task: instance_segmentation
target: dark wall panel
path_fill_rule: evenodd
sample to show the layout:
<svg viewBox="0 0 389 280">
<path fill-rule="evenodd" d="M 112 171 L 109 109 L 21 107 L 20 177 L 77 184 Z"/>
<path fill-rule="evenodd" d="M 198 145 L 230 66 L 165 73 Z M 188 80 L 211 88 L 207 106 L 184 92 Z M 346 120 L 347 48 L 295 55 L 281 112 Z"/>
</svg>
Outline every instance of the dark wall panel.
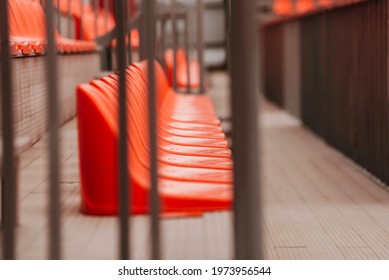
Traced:
<svg viewBox="0 0 389 280">
<path fill-rule="evenodd" d="M 267 59 L 265 68 L 267 72 L 265 76 L 269 85 L 266 94 L 270 100 L 274 100 L 274 96 L 280 97 L 283 89 L 289 86 L 285 84 L 274 86 L 275 77 L 279 77 L 285 67 L 276 53 L 282 44 L 281 31 L 285 26 L 297 20 L 300 22 L 300 62 L 301 108 L 302 114 L 301 118 L 304 124 L 334 147 L 352 159 L 385 183 L 389 185 L 389 152 L 388 63 L 388 22 L 387 0 L 372 0 L 324 10 L 316 13 L 278 22 L 265 29 L 266 42 L 265 55 Z M 276 69 L 271 63 L 273 59 L 278 60 Z"/>
</svg>

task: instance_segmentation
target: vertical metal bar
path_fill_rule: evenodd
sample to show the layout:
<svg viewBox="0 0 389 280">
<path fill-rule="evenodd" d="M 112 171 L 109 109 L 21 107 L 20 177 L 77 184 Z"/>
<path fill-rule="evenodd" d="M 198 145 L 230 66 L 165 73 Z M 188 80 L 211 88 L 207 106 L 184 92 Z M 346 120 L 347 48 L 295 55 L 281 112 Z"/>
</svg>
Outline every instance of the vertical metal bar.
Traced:
<svg viewBox="0 0 389 280">
<path fill-rule="evenodd" d="M 46 27 L 48 43 L 48 50 L 46 58 L 47 82 L 47 93 L 49 129 L 49 172 L 50 176 L 49 181 L 49 211 L 50 223 L 49 231 L 50 229 L 49 255 L 50 259 L 61 259 L 61 250 L 60 243 L 61 239 L 60 202 L 59 175 L 59 142 L 58 119 L 57 77 L 57 64 L 55 39 L 54 28 L 54 23 L 53 0 L 46 0 Z"/>
<path fill-rule="evenodd" d="M 104 17 L 105 33 L 109 32 L 108 31 L 108 0 L 104 0 L 103 7 L 104 5 Z"/>
<path fill-rule="evenodd" d="M 140 42 L 139 53 L 140 60 L 144 60 L 147 59 L 147 46 L 146 48 L 147 35 L 145 29 L 146 31 L 146 21 L 144 12 L 142 12 L 140 15 L 139 35 Z M 141 3 L 142 11 L 146 11 L 145 10 L 146 0 L 143 0 Z"/>
<path fill-rule="evenodd" d="M 95 38 L 99 37 L 98 36 L 98 25 L 99 9 L 98 0 L 93 0 L 94 10 L 94 15 L 95 17 L 94 22 Z"/>
<path fill-rule="evenodd" d="M 131 37 L 131 33 L 132 29 L 128 30 L 126 30 L 127 34 L 128 41 L 127 44 L 128 60 L 128 64 L 131 65 L 132 61 L 132 52 Z M 131 20 L 131 6 L 129 2 L 128 4 L 128 0 L 126 0 L 127 13 L 127 17 L 126 22 L 130 22 Z"/>
<path fill-rule="evenodd" d="M 150 194 L 151 220 L 151 234 L 152 240 L 151 255 L 152 259 L 160 259 L 160 238 L 159 215 L 159 199 L 158 188 L 157 165 L 157 134 L 156 115 L 157 113 L 156 108 L 154 63 L 155 47 L 155 32 L 154 9 L 154 0 L 146 0 L 145 10 L 147 33 L 147 47 L 148 69 L 148 82 L 149 104 L 149 121 L 150 143 L 150 176 L 151 190 Z"/>
<path fill-rule="evenodd" d="M 176 1 L 174 0 L 172 0 L 172 24 L 173 44 L 173 87 L 176 92 L 177 90 L 177 46 L 178 42 L 177 37 L 176 15 L 176 10 L 175 12 L 176 6 Z"/>
<path fill-rule="evenodd" d="M 3 154 L 2 173 L 2 205 L 3 241 L 3 259 L 15 259 L 15 240 L 16 198 L 16 177 L 14 171 L 15 162 L 14 141 L 13 118 L 13 109 L 12 82 L 11 78 L 12 68 L 10 56 L 8 20 L 8 0 L 0 1 L 1 46 L 1 93 L 2 106 L 1 110 L 2 114 L 3 140 L 2 147 Z"/>
<path fill-rule="evenodd" d="M 61 32 L 61 13 L 60 4 L 60 0 L 57 0 L 57 29 L 60 34 Z"/>
<path fill-rule="evenodd" d="M 203 35 L 203 2 L 202 0 L 198 0 L 197 5 L 197 44 L 198 60 L 200 67 L 200 93 L 202 93 L 205 91 L 204 80 L 204 57 L 203 50 L 204 46 Z"/>
<path fill-rule="evenodd" d="M 163 17 L 161 20 L 161 54 L 161 60 L 163 68 L 166 70 L 166 63 L 165 59 L 166 43 L 165 39 L 166 23 L 166 19 Z"/>
<path fill-rule="evenodd" d="M 128 159 L 127 155 L 128 151 L 127 118 L 127 104 L 125 72 L 126 64 L 127 61 L 126 56 L 125 33 L 125 5 L 123 0 L 117 0 L 115 3 L 116 10 L 117 40 L 117 65 L 119 73 L 119 126 L 120 130 L 119 134 L 118 165 L 119 184 L 118 188 L 119 214 L 120 236 L 120 242 L 119 246 L 120 250 L 120 254 L 119 259 L 130 259 L 129 242 L 129 196 Z"/>
<path fill-rule="evenodd" d="M 156 60 L 161 61 L 161 46 L 160 41 L 161 43 L 161 38 L 160 34 L 162 33 L 161 26 L 161 19 L 156 16 L 155 21 L 155 43 L 156 45 L 155 50 L 155 54 Z"/>
<path fill-rule="evenodd" d="M 232 24 L 231 29 L 231 57 L 232 113 L 234 156 L 234 219 L 235 249 L 236 259 L 262 259 L 261 236 L 260 181 L 258 176 L 259 170 L 259 146 L 258 123 L 259 98 L 258 85 L 258 54 L 254 16 L 254 0 L 241 0 L 239 1 L 231 1 Z"/>
<path fill-rule="evenodd" d="M 191 91 L 191 85 L 190 60 L 190 55 L 189 36 L 189 20 L 188 16 L 189 11 L 187 12 L 186 13 L 184 18 L 185 20 L 185 46 L 186 52 L 187 70 L 186 68 L 187 74 L 187 92 L 190 93 Z"/>
<path fill-rule="evenodd" d="M 68 29 L 68 38 L 71 38 L 71 33 L 72 35 L 71 28 L 71 21 L 72 17 L 71 8 L 71 0 L 69 0 L 67 1 L 68 13 L 68 17 L 67 21 Z"/>
<path fill-rule="evenodd" d="M 83 28 L 83 21 L 84 7 L 84 3 L 83 1 L 85 0 L 80 0 L 80 31 L 79 29 L 80 35 L 80 40 L 83 40 L 84 39 Z"/>
<path fill-rule="evenodd" d="M 231 71 L 231 53 L 230 49 L 231 27 L 231 1 L 229 0 L 225 0 L 226 14 L 227 33 L 226 31 L 227 36 L 226 44 L 227 50 L 227 71 L 230 75 Z"/>
</svg>

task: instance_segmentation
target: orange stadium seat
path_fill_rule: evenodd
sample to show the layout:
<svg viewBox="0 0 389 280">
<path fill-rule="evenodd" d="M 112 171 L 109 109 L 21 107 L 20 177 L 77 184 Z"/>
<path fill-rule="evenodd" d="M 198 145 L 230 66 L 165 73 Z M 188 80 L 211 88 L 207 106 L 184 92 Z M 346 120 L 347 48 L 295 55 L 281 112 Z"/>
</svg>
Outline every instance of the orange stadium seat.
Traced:
<svg viewBox="0 0 389 280">
<path fill-rule="evenodd" d="M 188 84 L 187 65 L 186 53 L 184 49 L 179 48 L 176 53 L 177 69 L 177 84 L 178 88 L 187 88 Z M 189 63 L 190 71 L 190 89 L 198 89 L 200 86 L 200 66 L 198 61 L 192 58 Z M 167 71 L 168 79 L 171 85 L 173 84 L 173 67 L 174 63 L 173 59 L 174 57 L 172 48 L 165 51 L 165 60 Z"/>
<path fill-rule="evenodd" d="M 297 13 L 302 13 L 307 12 L 314 9 L 315 7 L 315 5 L 313 1 L 311 0 L 297 0 L 296 3 L 296 7 L 295 9 Z"/>
<path fill-rule="evenodd" d="M 202 95 L 193 96 L 177 94 L 172 90 L 160 65 L 155 63 L 158 122 L 158 179 L 162 213 L 181 213 L 196 215 L 204 211 L 230 209 L 232 201 L 232 171 L 233 165 L 230 151 L 209 97 Z M 118 136 L 118 76 L 114 74 L 78 86 L 77 98 L 80 162 L 82 209 L 84 213 L 95 215 L 112 215 L 118 212 L 117 194 L 118 176 L 117 172 Z M 126 71 L 127 93 L 128 138 L 131 211 L 137 214 L 148 212 L 149 178 L 150 174 L 149 155 L 149 142 L 147 97 L 147 62 L 142 62 L 129 66 Z"/>
<path fill-rule="evenodd" d="M 70 0 L 70 6 L 68 0 L 60 0 L 60 11 L 64 14 L 69 14 L 69 5 L 70 7 L 70 14 L 74 17 L 75 21 L 75 31 L 77 39 L 81 39 L 81 29 L 83 35 L 82 40 L 95 40 L 96 37 L 101 36 L 110 31 L 115 27 L 115 19 L 113 13 L 108 11 L 107 18 L 105 14 L 104 9 L 100 8 L 97 14 L 97 35 L 95 28 L 95 20 L 96 16 L 92 6 L 90 5 L 83 5 L 82 7 L 80 0 Z M 131 47 L 138 50 L 140 42 L 138 30 L 135 29 L 131 31 Z M 114 48 L 116 45 L 116 40 L 113 40 L 112 45 Z M 81 23 L 81 12 L 83 8 L 82 21 Z"/>
<path fill-rule="evenodd" d="M 275 15 L 282 16 L 287 16 L 293 14 L 293 8 L 294 10 L 293 4 L 291 0 L 275 0 L 273 3 L 273 11 Z"/>
<path fill-rule="evenodd" d="M 9 25 L 10 33 L 11 55 L 22 55 L 41 54 L 45 52 L 46 46 L 46 28 L 45 15 L 42 7 L 39 2 L 18 0 L 9 0 Z M 96 50 L 96 42 L 75 40 L 64 38 L 56 32 L 56 37 L 57 51 L 63 53 L 92 51 Z"/>
</svg>

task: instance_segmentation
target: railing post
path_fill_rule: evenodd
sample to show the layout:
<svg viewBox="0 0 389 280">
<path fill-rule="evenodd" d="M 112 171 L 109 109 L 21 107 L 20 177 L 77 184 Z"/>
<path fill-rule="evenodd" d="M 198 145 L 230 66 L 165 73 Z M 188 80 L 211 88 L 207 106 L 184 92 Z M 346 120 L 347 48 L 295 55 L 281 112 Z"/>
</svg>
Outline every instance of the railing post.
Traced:
<svg viewBox="0 0 389 280">
<path fill-rule="evenodd" d="M 1 200 L 2 209 L 3 239 L 3 259 L 15 259 L 15 234 L 16 212 L 16 178 L 14 170 L 15 164 L 14 137 L 14 133 L 13 124 L 14 120 L 13 113 L 13 89 L 11 76 L 12 70 L 10 55 L 8 21 L 8 0 L 2 0 L 0 4 L 1 44 L 1 106 L 3 135 L 2 150 L 2 171 L 0 172 L 2 176 L 2 202 Z"/>
<path fill-rule="evenodd" d="M 68 19 L 67 18 L 68 32 L 68 38 L 71 38 L 71 33 L 72 35 L 71 28 L 71 21 L 72 17 L 71 8 L 71 0 L 68 0 L 67 3 L 68 11 L 67 15 Z"/>
<path fill-rule="evenodd" d="M 189 11 L 190 10 L 188 10 L 185 15 L 184 20 L 185 18 L 185 46 L 186 52 L 187 70 L 186 68 L 187 74 L 187 92 L 190 93 L 191 91 L 191 82 L 190 63 L 190 54 L 189 35 L 189 14 L 188 16 Z"/>
<path fill-rule="evenodd" d="M 98 0 L 93 0 L 93 3 L 94 7 L 93 5 L 95 20 L 94 18 L 94 22 L 95 38 L 99 37 L 98 36 L 98 25 L 99 9 L 99 5 Z"/>
<path fill-rule="evenodd" d="M 83 28 L 83 19 L 84 9 L 84 5 L 83 0 L 80 0 L 80 31 L 79 29 L 80 35 L 80 40 L 83 40 L 84 39 Z"/>
<path fill-rule="evenodd" d="M 204 64 L 204 51 L 203 30 L 203 1 L 201 0 L 197 0 L 197 52 L 198 60 L 200 67 L 200 76 L 200 90 L 199 88 L 200 93 L 204 93 L 205 89 L 204 80 L 204 73 L 205 69 Z"/>
<path fill-rule="evenodd" d="M 237 1 L 231 0 L 231 35 L 230 39 L 231 53 L 231 63 L 232 107 L 232 129 L 234 168 L 234 219 L 235 249 L 236 259 L 259 259 L 263 258 L 261 244 L 261 211 L 259 169 L 259 156 L 258 113 L 259 109 L 258 74 L 258 52 L 255 28 L 254 0 L 243 0 Z"/>
<path fill-rule="evenodd" d="M 109 32 L 108 31 L 108 12 L 109 14 L 108 9 L 108 0 L 104 0 L 103 4 L 104 10 L 104 21 L 105 33 Z"/>
<path fill-rule="evenodd" d="M 60 207 L 59 166 L 59 146 L 58 117 L 57 74 L 57 58 L 54 29 L 54 21 L 53 0 L 46 0 L 46 27 L 48 43 L 48 49 L 46 58 L 47 82 L 47 100 L 49 127 L 49 181 L 49 225 L 50 234 L 49 251 L 50 249 L 49 255 L 50 259 L 61 259 L 61 248 L 60 244 L 61 240 L 61 224 Z"/>
<path fill-rule="evenodd" d="M 130 29 L 127 34 L 128 41 L 127 44 L 128 60 L 128 64 L 131 65 L 132 63 L 132 52 L 131 37 L 131 33 L 132 29 Z M 129 2 L 128 4 L 128 0 L 126 0 L 125 4 L 126 6 L 127 15 L 126 19 L 126 23 L 130 21 L 131 21 L 131 6 Z"/>
<path fill-rule="evenodd" d="M 165 30 L 166 32 L 166 20 L 163 16 L 161 19 L 161 62 L 164 69 L 166 70 L 165 52 L 166 51 Z"/>
<path fill-rule="evenodd" d="M 151 259 L 160 259 L 160 237 L 159 214 L 159 201 L 158 186 L 157 163 L 157 119 L 156 102 L 154 61 L 155 49 L 155 19 L 154 0 L 146 0 L 145 13 L 147 36 L 147 48 L 148 70 L 148 77 L 149 121 L 150 149 L 150 183 L 151 187 L 150 196 L 151 232 L 152 245 L 151 250 Z"/>
<path fill-rule="evenodd" d="M 60 4 L 60 0 L 57 0 L 57 29 L 60 34 L 61 32 L 61 15 Z"/>
<path fill-rule="evenodd" d="M 119 258 L 124 260 L 130 258 L 129 241 L 129 198 L 128 155 L 127 115 L 127 103 L 126 80 L 126 72 L 125 72 L 127 61 L 126 56 L 125 33 L 125 24 L 126 12 L 123 0 L 115 0 L 117 35 L 117 65 L 119 73 L 119 123 L 118 164 L 118 175 L 119 181 L 118 192 L 119 210 L 120 240 L 119 246 L 120 254 Z"/>
<path fill-rule="evenodd" d="M 173 44 L 173 88 L 176 92 L 177 90 L 177 46 L 178 42 L 177 37 L 177 28 L 176 23 L 177 19 L 176 14 L 176 1 L 174 0 L 172 0 L 172 24 Z"/>
</svg>

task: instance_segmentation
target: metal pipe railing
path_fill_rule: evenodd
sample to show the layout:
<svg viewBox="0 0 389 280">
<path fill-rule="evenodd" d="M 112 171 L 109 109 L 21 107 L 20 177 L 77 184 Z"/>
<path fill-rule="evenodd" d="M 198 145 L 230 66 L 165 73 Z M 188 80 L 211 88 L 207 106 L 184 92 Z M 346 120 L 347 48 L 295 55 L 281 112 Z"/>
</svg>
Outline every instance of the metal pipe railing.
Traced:
<svg viewBox="0 0 389 280">
<path fill-rule="evenodd" d="M 61 13 L 60 4 L 60 0 L 56 0 L 57 2 L 57 29 L 60 34 L 61 32 Z"/>
<path fill-rule="evenodd" d="M 186 68 L 187 76 L 187 93 L 190 93 L 191 91 L 191 82 L 190 63 L 190 53 L 189 34 L 189 22 L 188 13 L 186 13 L 185 22 L 185 33 L 184 38 L 185 44 L 186 56 L 187 66 L 186 64 L 187 70 Z"/>
<path fill-rule="evenodd" d="M 80 26 L 79 30 L 80 34 L 80 40 L 83 40 L 84 39 L 83 28 L 83 22 L 84 6 L 84 1 L 82 0 L 80 0 Z"/>
<path fill-rule="evenodd" d="M 155 28 L 154 5 L 154 0 L 146 1 L 145 10 L 146 21 L 147 41 L 148 76 L 148 102 L 149 118 L 150 148 L 150 183 L 151 187 L 150 196 L 151 232 L 151 259 L 160 259 L 160 235 L 159 212 L 158 176 L 157 163 L 157 117 L 156 102 L 154 61 L 155 51 Z"/>
<path fill-rule="evenodd" d="M 171 14 L 172 23 L 173 43 L 173 87 L 176 92 L 177 90 L 177 46 L 177 35 L 176 16 L 174 10 L 176 7 L 176 1 L 174 0 L 172 0 L 172 16 Z"/>
<path fill-rule="evenodd" d="M 60 176 L 59 171 L 59 160 L 60 156 L 59 152 L 58 109 L 57 83 L 58 79 L 57 72 L 57 59 L 54 28 L 53 21 L 54 23 L 54 17 L 53 0 L 46 0 L 46 19 L 47 44 L 46 68 L 47 74 L 47 95 L 49 138 L 49 207 L 48 211 L 49 221 L 49 259 L 61 259 L 61 248 L 60 244 L 61 240 L 61 226 L 60 203 L 60 193 L 59 180 Z"/>
<path fill-rule="evenodd" d="M 186 51 L 187 69 L 188 84 L 186 90 L 189 94 L 192 90 L 190 86 L 191 76 L 189 60 L 190 56 L 189 28 L 189 9 L 185 9 L 180 7 L 177 7 L 170 10 L 165 8 L 164 11 L 159 10 L 156 14 L 156 18 L 161 21 L 161 46 L 162 56 L 161 63 L 166 71 L 166 63 L 164 57 L 164 53 L 166 49 L 165 44 L 165 27 L 166 21 L 170 20 L 172 22 L 173 38 L 173 88 L 177 91 L 179 90 L 177 84 L 177 77 L 176 73 L 177 69 L 177 51 L 179 43 L 178 41 L 177 22 L 179 20 L 183 20 L 185 25 L 184 36 L 184 43 Z"/>
<path fill-rule="evenodd" d="M 120 252 L 119 259 L 130 259 L 129 228 L 129 191 L 128 146 L 127 119 L 127 104 L 126 81 L 126 75 L 125 71 L 127 62 L 126 56 L 125 33 L 125 23 L 126 13 L 124 1 L 119 0 L 115 2 L 116 12 L 117 34 L 117 64 L 119 75 L 119 121 L 118 166 L 118 174 L 119 182 L 118 190 L 119 211 L 120 241 L 119 248 Z"/>
<path fill-rule="evenodd" d="M 200 93 L 204 93 L 205 89 L 204 80 L 204 69 L 205 71 L 204 64 L 204 55 L 203 50 L 204 46 L 203 37 L 203 2 L 202 0 L 198 0 L 197 5 L 197 56 L 200 67 L 200 87 L 199 89 Z"/>
<path fill-rule="evenodd" d="M 71 8 L 71 0 L 68 0 L 67 3 L 68 11 L 67 15 L 68 19 L 67 17 L 68 33 L 68 38 L 71 38 L 71 33 L 72 35 L 71 28 L 71 21 L 72 17 Z"/>
<path fill-rule="evenodd" d="M 98 36 L 98 25 L 99 9 L 99 5 L 98 0 L 93 0 L 93 7 L 95 19 L 94 20 L 94 24 L 95 38 L 99 37 Z"/>
<path fill-rule="evenodd" d="M 161 39 L 161 52 L 160 57 L 161 55 L 161 61 L 163 69 L 166 71 L 166 62 L 165 58 L 166 44 L 165 36 L 166 28 L 166 21 L 168 21 L 164 18 L 162 18 L 161 21 L 161 35 L 160 33 Z"/>
<path fill-rule="evenodd" d="M 132 56 L 131 33 L 132 29 L 130 27 L 130 30 L 126 30 L 127 32 L 127 48 L 128 62 L 129 66 L 132 62 Z M 127 2 L 129 1 L 125 1 L 126 8 L 127 14 L 126 12 L 127 17 L 126 18 L 126 22 L 130 22 L 131 20 L 131 5 Z"/>
<path fill-rule="evenodd" d="M 258 165 L 257 112 L 258 97 L 256 90 L 256 76 L 255 46 L 252 42 L 254 25 L 251 18 L 253 9 L 249 9 L 250 0 L 232 3 L 231 51 L 242 55 L 232 56 L 232 69 L 231 73 L 234 135 L 233 135 L 235 155 L 235 234 L 237 258 L 258 258 L 262 256 L 258 239 L 260 235 L 260 223 L 258 203 L 259 195 Z M 3 147 L 3 168 L 4 180 L 2 188 L 2 221 L 4 226 L 3 243 L 3 257 L 7 259 L 15 259 L 16 181 L 14 170 L 15 163 L 13 131 L 11 65 L 9 52 L 8 15 L 8 0 L 0 1 L 2 117 L 4 138 Z M 58 94 L 57 85 L 58 81 L 57 60 L 54 23 L 55 19 L 53 0 L 46 0 L 47 39 L 48 43 L 46 61 L 47 81 L 47 97 L 49 137 L 49 206 L 48 210 L 49 224 L 49 259 L 58 259 L 62 258 L 61 237 L 61 195 L 59 182 L 60 174 L 59 163 L 60 159 L 58 117 Z M 127 63 L 126 52 L 131 56 L 131 46 L 130 35 L 127 26 L 130 11 L 121 0 L 115 2 L 116 11 L 117 63 L 119 74 L 119 116 L 118 173 L 119 177 L 118 194 L 119 207 L 118 211 L 120 235 L 119 259 L 129 259 L 131 255 L 129 238 L 130 228 L 129 220 L 130 206 L 128 155 L 127 111 L 126 68 Z M 158 181 L 157 150 L 157 102 L 156 98 L 154 61 L 155 53 L 155 8 L 154 1 L 145 1 L 143 18 L 146 24 L 147 41 L 145 45 L 148 63 L 148 83 L 150 150 L 150 184 L 151 258 L 156 260 L 161 258 Z M 183 16 L 174 11 L 170 14 L 173 28 L 174 82 L 177 89 L 176 71 L 177 67 L 177 20 L 183 18 L 185 22 L 184 42 L 186 49 L 188 84 L 187 92 L 191 90 L 190 85 L 189 20 L 187 11 Z M 200 67 L 200 92 L 204 91 L 202 24 L 198 25 L 198 41 L 197 48 Z M 107 9 L 108 2 L 104 0 L 104 7 L 106 23 L 108 14 Z M 198 11 L 197 20 L 202 23 L 202 12 Z M 126 36 L 129 36 L 129 49 L 126 50 Z M 165 17 L 162 17 L 162 29 L 164 31 Z M 202 8 L 202 1 L 198 0 L 198 9 Z M 162 30 L 161 35 L 164 43 L 164 32 Z M 70 17 L 70 1 L 68 1 L 69 15 Z M 95 0 L 94 5 L 96 15 L 97 8 Z M 95 30 L 97 35 L 97 25 L 95 21 Z M 249 32 L 240 32 L 243 28 Z M 165 47 L 163 42 L 162 47 L 163 52 Z"/>
<path fill-rule="evenodd" d="M 101 36 L 100 36 L 95 40 L 97 44 L 104 46 L 108 45 L 110 42 L 116 38 L 117 38 L 117 26 L 114 27 L 114 28 L 105 34 Z M 139 28 L 141 24 L 141 21 L 142 17 L 141 13 L 138 13 L 136 16 L 126 23 L 126 33 L 132 32 L 130 31 L 135 28 Z"/>
<path fill-rule="evenodd" d="M 2 227 L 3 235 L 2 239 L 3 247 L 3 259 L 15 259 L 15 237 L 16 209 L 16 178 L 14 170 L 15 162 L 14 139 L 14 133 L 13 124 L 14 120 L 13 111 L 13 86 L 11 77 L 12 67 L 10 56 L 8 18 L 8 0 L 0 1 L 1 49 L 1 105 L 2 123 L 3 135 L 2 150 L 3 154 L 2 159 L 2 199 L 1 203 L 2 209 Z"/>
<path fill-rule="evenodd" d="M 259 168 L 259 140 L 258 127 L 259 95 L 257 82 L 258 78 L 258 53 L 255 29 L 254 0 L 231 1 L 231 35 L 230 39 L 231 63 L 231 79 L 232 93 L 231 97 L 233 130 L 232 131 L 234 167 L 234 227 L 235 255 L 236 259 L 262 259 L 261 236 L 260 181 L 258 176 Z"/>
<path fill-rule="evenodd" d="M 109 6 L 108 0 L 104 0 L 103 4 L 104 14 L 104 22 L 105 20 L 104 24 L 105 28 L 104 33 L 107 33 L 108 31 L 108 12 L 109 14 L 108 8 L 108 4 Z"/>
</svg>

